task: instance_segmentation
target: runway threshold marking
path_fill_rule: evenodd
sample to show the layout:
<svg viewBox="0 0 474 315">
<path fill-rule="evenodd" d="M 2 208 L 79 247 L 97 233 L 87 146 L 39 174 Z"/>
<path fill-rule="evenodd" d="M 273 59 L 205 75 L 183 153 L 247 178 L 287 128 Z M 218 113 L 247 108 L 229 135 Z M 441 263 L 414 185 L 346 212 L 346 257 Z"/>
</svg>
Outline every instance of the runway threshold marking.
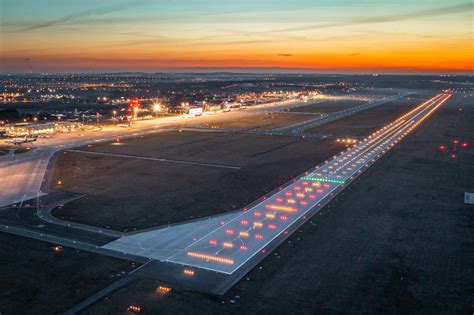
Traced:
<svg viewBox="0 0 474 315">
<path fill-rule="evenodd" d="M 83 154 L 98 155 L 116 157 L 135 159 L 149 160 L 152 161 L 165 162 L 183 164 L 201 166 L 221 168 L 239 170 L 243 167 L 238 166 L 226 165 L 221 164 L 205 163 L 201 162 L 189 161 L 170 159 L 154 157 L 139 156 L 123 154 L 109 153 L 103 152 L 99 152 L 80 150 L 68 150 L 68 152 L 83 153 Z"/>
</svg>

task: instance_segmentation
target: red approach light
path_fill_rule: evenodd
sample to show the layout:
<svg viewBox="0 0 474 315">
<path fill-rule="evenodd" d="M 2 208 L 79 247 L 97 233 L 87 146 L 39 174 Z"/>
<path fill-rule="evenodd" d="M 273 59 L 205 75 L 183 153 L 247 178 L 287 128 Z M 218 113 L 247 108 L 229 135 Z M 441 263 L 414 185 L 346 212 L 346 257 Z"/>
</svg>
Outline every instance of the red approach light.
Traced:
<svg viewBox="0 0 474 315">
<path fill-rule="evenodd" d="M 280 198 L 276 198 L 276 201 L 280 203 L 283 202 L 283 199 L 279 197 Z"/>
<path fill-rule="evenodd" d="M 455 154 L 451 154 L 450 157 L 454 159 L 455 158 L 458 156 Z"/>
<path fill-rule="evenodd" d="M 217 241 L 215 240 L 211 240 L 209 241 L 210 245 L 214 246 L 217 245 Z"/>
<path fill-rule="evenodd" d="M 247 250 L 248 249 L 247 246 L 241 245 L 240 248 L 240 250 Z"/>
<path fill-rule="evenodd" d="M 261 217 L 261 212 L 256 211 L 255 213 L 254 211 L 254 215 L 257 217 Z"/>
<path fill-rule="evenodd" d="M 445 150 L 446 148 L 446 146 L 442 145 L 440 145 L 439 148 L 439 150 Z"/>
<path fill-rule="evenodd" d="M 466 142 L 465 142 L 460 145 L 464 148 L 466 148 L 470 145 Z"/>
<path fill-rule="evenodd" d="M 227 229 L 226 232 L 226 234 L 231 235 L 235 234 L 234 233 L 234 231 L 230 229 Z"/>
<path fill-rule="evenodd" d="M 454 139 L 456 140 L 453 140 L 453 144 L 459 144 L 459 140 L 458 139 Z"/>
<path fill-rule="evenodd" d="M 129 108 L 137 108 L 141 107 L 141 104 L 139 100 L 138 99 L 134 99 L 132 100 L 131 100 L 129 104 Z"/>
</svg>

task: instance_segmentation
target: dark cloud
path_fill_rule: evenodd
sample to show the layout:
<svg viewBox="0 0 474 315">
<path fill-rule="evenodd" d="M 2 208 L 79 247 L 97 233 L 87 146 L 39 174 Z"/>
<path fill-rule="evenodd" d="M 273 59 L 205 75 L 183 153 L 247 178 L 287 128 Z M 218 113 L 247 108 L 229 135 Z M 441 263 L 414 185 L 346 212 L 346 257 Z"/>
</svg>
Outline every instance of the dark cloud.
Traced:
<svg viewBox="0 0 474 315">
<path fill-rule="evenodd" d="M 34 25 L 18 30 L 17 32 L 24 32 L 47 28 L 58 25 L 64 24 L 73 21 L 77 21 L 86 18 L 103 15 L 111 13 L 125 10 L 133 7 L 140 6 L 152 3 L 152 0 L 143 0 L 141 1 L 131 1 L 110 6 L 100 8 L 92 9 L 68 15 L 57 19 L 45 22 Z"/>
<path fill-rule="evenodd" d="M 280 56 L 285 57 L 289 57 L 293 56 L 293 54 L 285 53 L 281 53 L 277 55 Z"/>
</svg>

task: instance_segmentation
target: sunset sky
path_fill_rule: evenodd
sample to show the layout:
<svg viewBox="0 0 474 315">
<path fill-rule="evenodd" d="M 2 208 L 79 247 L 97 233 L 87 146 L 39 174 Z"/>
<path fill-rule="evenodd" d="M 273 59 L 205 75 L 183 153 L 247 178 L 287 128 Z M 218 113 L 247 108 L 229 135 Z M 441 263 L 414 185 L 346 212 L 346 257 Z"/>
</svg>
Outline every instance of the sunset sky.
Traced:
<svg viewBox="0 0 474 315">
<path fill-rule="evenodd" d="M 352 71 L 359 72 L 443 72 L 447 71 L 468 72 L 473 70 L 474 47 L 473 40 L 473 2 L 464 0 L 383 1 L 379 0 L 291 0 L 166 0 L 102 0 L 0 0 L 0 71 L 20 73 L 37 72 L 184 71 L 194 68 L 218 68 L 222 70 L 237 68 L 255 72 L 255 68 L 292 68 L 336 72 Z"/>
</svg>

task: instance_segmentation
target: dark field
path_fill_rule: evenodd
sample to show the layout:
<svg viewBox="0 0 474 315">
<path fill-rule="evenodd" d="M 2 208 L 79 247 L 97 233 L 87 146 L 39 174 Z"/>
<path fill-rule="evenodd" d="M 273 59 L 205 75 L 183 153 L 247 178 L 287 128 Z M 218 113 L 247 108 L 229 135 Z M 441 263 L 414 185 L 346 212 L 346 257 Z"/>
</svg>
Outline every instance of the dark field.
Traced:
<svg viewBox="0 0 474 315">
<path fill-rule="evenodd" d="M 226 115 L 221 116 L 217 119 L 210 119 L 205 125 L 196 125 L 189 122 L 189 126 L 213 128 L 245 129 L 251 129 L 270 130 L 313 118 L 318 116 L 308 115 L 301 115 L 289 113 L 268 112 L 266 113 L 250 113 L 242 116 L 237 119 L 231 115 L 225 116 Z"/>
<path fill-rule="evenodd" d="M 357 136 L 361 137 L 366 136 L 382 127 L 407 112 L 412 108 L 422 103 L 423 101 L 417 98 L 411 98 L 390 102 L 372 109 L 360 112 L 352 116 L 331 123 L 306 130 L 307 133 L 312 133 L 325 134 L 335 136 Z M 426 100 L 434 95 L 430 95 L 423 99 Z"/>
<path fill-rule="evenodd" d="M 337 111 L 357 106 L 368 102 L 363 100 L 341 99 L 343 100 L 323 100 L 313 104 L 299 107 L 291 108 L 287 111 L 292 112 L 302 112 L 321 113 L 325 113 Z"/>
<path fill-rule="evenodd" d="M 196 163 L 214 163 L 225 166 L 193 165 L 70 152 L 60 155 L 54 165 L 51 180 L 52 186 L 60 179 L 63 183 L 62 189 L 87 194 L 87 196 L 67 204 L 63 208 L 54 210 L 53 215 L 69 220 L 121 230 L 140 229 L 219 213 L 240 208 L 340 151 L 342 147 L 329 140 L 306 139 L 294 137 L 275 137 L 260 135 L 187 132 L 170 132 L 133 140 L 124 140 L 121 145 L 102 144 L 86 147 L 87 150 L 97 152 L 110 152 L 137 156 L 156 157 Z M 228 166 L 241 168 L 239 169 L 225 168 Z"/>
<path fill-rule="evenodd" d="M 102 288 L 120 278 L 122 271 L 129 272 L 132 268 L 132 263 L 125 261 L 63 247 L 60 253 L 53 252 L 51 244 L 12 235 L 0 233 L 0 249 L 3 254 L 0 257 L 0 268 L 1 272 L 0 281 L 0 314 L 60 314 L 66 309 L 81 301 Z"/>
<path fill-rule="evenodd" d="M 269 256 L 223 297 L 215 297 L 175 288 L 165 297 L 154 293 L 158 283 L 147 281 L 138 282 L 113 294 L 110 298 L 91 306 L 86 314 L 121 314 L 129 304 L 141 305 L 146 313 L 204 314 L 243 313 L 302 313 L 306 314 L 329 313 L 471 314 L 473 310 L 472 299 L 474 291 L 474 255 L 472 251 L 474 240 L 474 206 L 463 204 L 463 193 L 473 189 L 474 162 L 472 144 L 474 131 L 471 127 L 474 116 L 473 100 L 456 97 L 449 101 L 383 158 L 373 166 L 343 193 Z M 448 145 L 449 154 L 455 150 L 451 143 L 454 137 L 471 142 L 470 150 L 457 151 L 458 158 L 453 159 L 436 148 L 441 144 Z"/>
</svg>

